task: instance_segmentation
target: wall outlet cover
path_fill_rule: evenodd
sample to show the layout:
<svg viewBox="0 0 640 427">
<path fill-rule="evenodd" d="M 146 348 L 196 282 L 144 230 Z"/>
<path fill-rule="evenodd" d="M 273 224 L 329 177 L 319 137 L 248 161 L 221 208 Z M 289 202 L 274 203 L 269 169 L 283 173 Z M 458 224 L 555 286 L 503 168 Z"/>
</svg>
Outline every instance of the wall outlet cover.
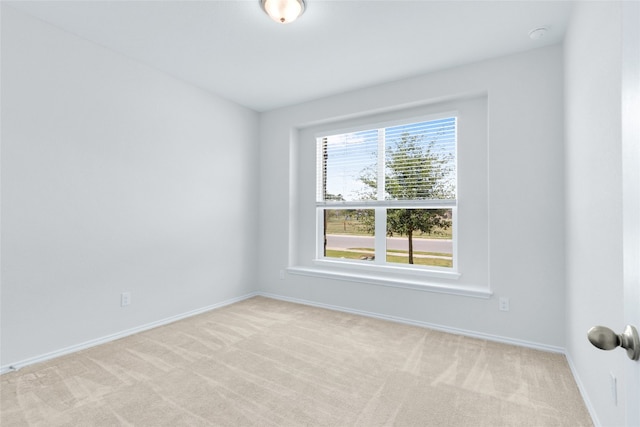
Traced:
<svg viewBox="0 0 640 427">
<path fill-rule="evenodd" d="M 121 294 L 121 306 L 123 307 L 127 306 L 131 304 L 131 293 L 129 292 L 125 292 Z"/>
</svg>

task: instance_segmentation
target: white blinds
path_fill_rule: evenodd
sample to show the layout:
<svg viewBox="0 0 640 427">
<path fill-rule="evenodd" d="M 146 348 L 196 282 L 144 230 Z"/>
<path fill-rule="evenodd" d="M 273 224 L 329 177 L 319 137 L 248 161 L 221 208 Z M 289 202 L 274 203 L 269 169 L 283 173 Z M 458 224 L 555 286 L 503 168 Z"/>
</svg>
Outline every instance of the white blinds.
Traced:
<svg viewBox="0 0 640 427">
<path fill-rule="evenodd" d="M 366 204 L 395 201 L 454 201 L 456 197 L 456 117 L 447 118 L 376 129 L 334 135 L 318 138 L 317 197 L 318 204 Z"/>
</svg>

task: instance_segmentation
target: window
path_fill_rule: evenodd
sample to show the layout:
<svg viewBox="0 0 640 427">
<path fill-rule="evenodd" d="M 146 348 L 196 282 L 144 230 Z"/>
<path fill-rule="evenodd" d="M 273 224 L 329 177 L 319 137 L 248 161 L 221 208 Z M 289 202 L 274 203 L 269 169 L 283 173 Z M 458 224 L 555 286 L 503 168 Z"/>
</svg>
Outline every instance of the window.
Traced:
<svg viewBox="0 0 640 427">
<path fill-rule="evenodd" d="M 501 204 L 489 215 L 490 179 L 508 179 L 499 173 L 489 176 L 488 99 L 486 93 L 447 100 L 322 118 L 291 129 L 289 160 L 289 232 L 287 238 L 272 244 L 288 246 L 287 272 L 320 280 L 336 292 L 351 284 L 393 287 L 485 298 L 490 294 L 490 217 L 497 227 L 510 213 L 508 204 Z M 409 231 L 412 245 L 409 249 Z"/>
<path fill-rule="evenodd" d="M 456 230 L 457 204 L 456 168 L 457 116 L 450 115 L 435 119 L 397 123 L 341 133 L 330 133 L 316 137 L 316 166 L 317 258 L 379 266 L 400 266 L 411 269 L 456 271 L 454 244 Z"/>
</svg>

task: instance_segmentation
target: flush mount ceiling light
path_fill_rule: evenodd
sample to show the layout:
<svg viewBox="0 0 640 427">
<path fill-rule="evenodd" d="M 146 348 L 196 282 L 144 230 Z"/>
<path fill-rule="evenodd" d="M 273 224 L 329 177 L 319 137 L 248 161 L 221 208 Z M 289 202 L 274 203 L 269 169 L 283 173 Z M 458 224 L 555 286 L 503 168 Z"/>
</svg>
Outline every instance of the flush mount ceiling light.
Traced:
<svg viewBox="0 0 640 427">
<path fill-rule="evenodd" d="M 305 0 L 260 0 L 261 8 L 275 21 L 284 24 L 292 22 L 300 16 L 305 10 Z"/>
</svg>

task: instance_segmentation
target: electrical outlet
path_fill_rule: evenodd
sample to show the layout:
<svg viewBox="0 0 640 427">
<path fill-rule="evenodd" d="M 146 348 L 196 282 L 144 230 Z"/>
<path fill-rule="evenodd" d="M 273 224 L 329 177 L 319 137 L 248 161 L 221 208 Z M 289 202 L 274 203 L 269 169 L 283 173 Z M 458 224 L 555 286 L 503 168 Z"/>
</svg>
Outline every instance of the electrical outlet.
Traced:
<svg viewBox="0 0 640 427">
<path fill-rule="evenodd" d="M 131 293 L 129 292 L 125 292 L 121 294 L 121 306 L 123 307 L 127 306 L 131 304 Z"/>
<path fill-rule="evenodd" d="M 499 310 L 502 311 L 509 311 L 509 298 L 505 297 L 500 297 L 499 300 Z"/>
<path fill-rule="evenodd" d="M 285 278 L 285 272 L 284 270 L 280 270 L 279 276 L 280 278 L 280 280 L 284 280 Z"/>
</svg>

